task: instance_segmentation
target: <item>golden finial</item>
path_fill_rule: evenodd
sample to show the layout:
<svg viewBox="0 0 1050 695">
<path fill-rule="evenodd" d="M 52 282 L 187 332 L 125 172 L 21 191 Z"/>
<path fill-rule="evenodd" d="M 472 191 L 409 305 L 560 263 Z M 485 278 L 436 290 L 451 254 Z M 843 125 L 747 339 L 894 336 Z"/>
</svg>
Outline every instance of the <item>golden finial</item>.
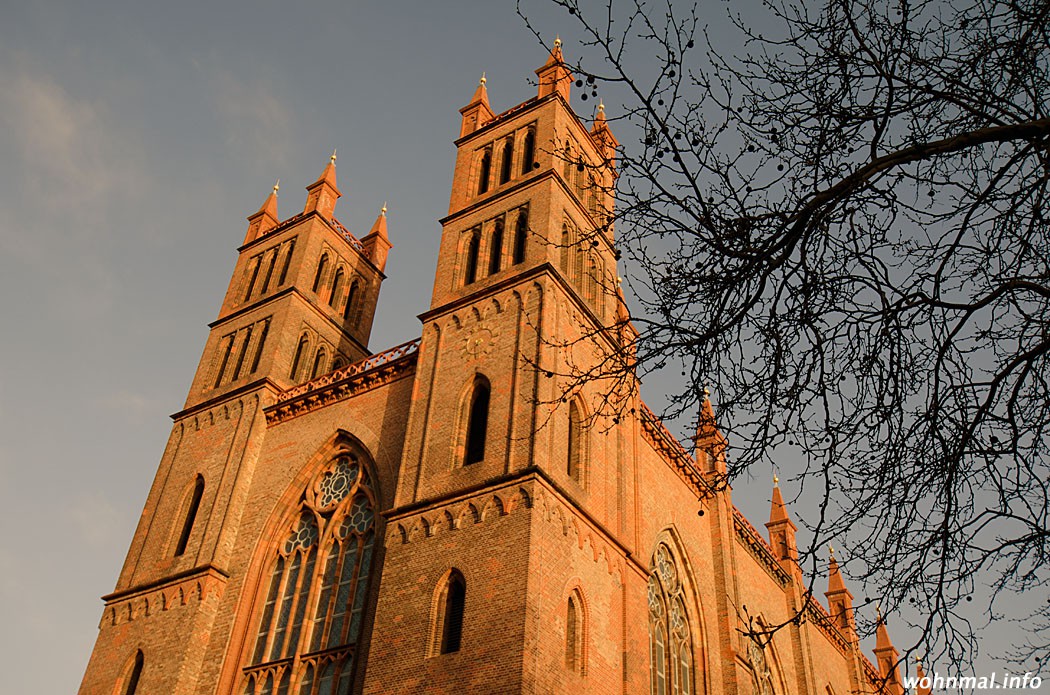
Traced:
<svg viewBox="0 0 1050 695">
<path fill-rule="evenodd" d="M 604 114 L 605 107 L 604 106 L 603 100 L 600 100 L 597 109 L 599 114 Z"/>
<path fill-rule="evenodd" d="M 706 399 L 710 394 L 710 390 L 706 384 L 703 388 L 703 394 L 705 398 Z"/>
<path fill-rule="evenodd" d="M 384 203 L 381 209 L 381 214 L 386 217 L 387 210 L 388 210 L 386 201 L 384 201 Z"/>
<path fill-rule="evenodd" d="M 272 190 L 275 195 L 277 195 L 280 187 L 280 179 L 278 178 L 275 183 Z"/>
<path fill-rule="evenodd" d="M 832 545 L 830 543 L 828 547 L 828 548 L 830 559 L 835 559 L 835 554 L 834 556 L 835 551 Z"/>
<path fill-rule="evenodd" d="M 775 473 L 774 472 L 773 479 L 774 486 L 778 486 L 779 482 L 779 478 L 777 474 Z"/>
<path fill-rule="evenodd" d="M 333 148 L 333 152 L 330 157 L 330 161 L 333 165 L 336 163 L 337 157 L 337 150 Z"/>
<path fill-rule="evenodd" d="M 562 42 L 560 38 L 560 35 L 556 35 L 556 38 L 554 42 L 554 46 L 555 48 L 559 48 L 562 44 Z"/>
<path fill-rule="evenodd" d="M 486 85 L 487 81 L 486 72 L 483 71 L 483 73 L 479 81 L 479 85 L 482 86 Z"/>
</svg>

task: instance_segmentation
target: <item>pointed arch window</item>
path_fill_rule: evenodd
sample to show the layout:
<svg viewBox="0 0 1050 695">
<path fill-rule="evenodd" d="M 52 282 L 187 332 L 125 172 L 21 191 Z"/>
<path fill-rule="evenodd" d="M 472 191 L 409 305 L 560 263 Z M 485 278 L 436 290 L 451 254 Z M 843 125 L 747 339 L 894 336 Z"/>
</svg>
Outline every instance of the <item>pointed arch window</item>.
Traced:
<svg viewBox="0 0 1050 695">
<path fill-rule="evenodd" d="M 261 601 L 261 610 L 245 668 L 242 695 L 269 695 L 287 693 L 293 682 L 299 682 L 298 694 L 307 695 L 350 692 L 354 679 L 356 646 L 360 638 L 371 576 L 375 529 L 375 499 L 367 469 L 358 457 L 348 452 L 337 457 L 305 490 L 293 523 L 283 529 Z"/>
<path fill-rule="evenodd" d="M 661 543 L 652 557 L 648 587 L 651 668 L 651 692 L 655 695 L 691 695 L 693 691 L 692 643 L 681 575 L 676 560 L 667 545 Z"/>
<path fill-rule="evenodd" d="M 265 294 L 268 290 L 276 264 L 279 249 L 275 246 L 269 254 L 269 260 L 267 266 L 267 270 L 260 288 L 260 294 Z"/>
<path fill-rule="evenodd" d="M 315 378 L 321 375 L 327 358 L 327 352 L 324 347 L 320 347 L 317 351 L 311 372 L 311 379 Z"/>
<path fill-rule="evenodd" d="M 451 569 L 441 588 L 435 607 L 432 629 L 432 640 L 430 652 L 431 656 L 458 652 L 462 644 L 462 632 L 465 608 L 466 586 L 465 579 L 459 570 Z"/>
<path fill-rule="evenodd" d="M 125 670 L 122 686 L 119 691 L 120 695 L 136 695 L 144 664 L 144 656 L 142 650 L 136 650 L 135 655 Z"/>
<path fill-rule="evenodd" d="M 476 382 L 470 399 L 466 432 L 464 465 L 468 465 L 484 461 L 488 419 L 490 396 L 490 388 L 487 380 L 480 378 Z"/>
<path fill-rule="evenodd" d="M 240 378 L 242 370 L 248 351 L 251 340 L 253 330 L 253 326 L 249 325 L 244 332 L 244 336 L 242 339 L 241 345 L 238 351 L 238 355 L 233 372 L 232 380 L 236 380 Z"/>
<path fill-rule="evenodd" d="M 250 369 L 250 373 L 253 374 L 257 371 L 262 357 L 266 339 L 267 338 L 270 319 L 266 319 L 263 323 L 261 332 Z"/>
<path fill-rule="evenodd" d="M 278 281 L 278 287 L 279 287 L 285 284 L 290 267 L 295 247 L 295 239 L 293 239 L 288 242 L 283 265 Z"/>
<path fill-rule="evenodd" d="M 513 264 L 519 264 L 525 261 L 526 244 L 528 229 L 528 213 L 527 209 L 523 209 L 518 213 L 515 229 L 513 252 Z"/>
<path fill-rule="evenodd" d="M 488 147 L 484 152 L 481 159 L 479 167 L 478 195 L 483 194 L 487 192 L 489 188 L 489 181 L 491 174 L 492 152 L 492 148 Z"/>
<path fill-rule="evenodd" d="M 321 256 L 319 261 L 312 287 L 312 292 L 317 293 L 321 285 L 324 278 L 327 265 L 329 261 L 327 252 Z"/>
<path fill-rule="evenodd" d="M 582 411 L 576 400 L 572 400 L 569 405 L 568 437 L 567 446 L 567 472 L 572 479 L 582 484 L 583 480 L 584 438 L 583 416 Z"/>
<path fill-rule="evenodd" d="M 231 334 L 224 338 L 225 343 L 222 353 L 222 357 L 217 372 L 214 384 L 214 388 L 218 388 L 222 383 L 232 351 L 235 334 Z"/>
<path fill-rule="evenodd" d="M 566 667 L 572 671 L 581 675 L 585 673 L 585 653 L 586 617 L 580 592 L 577 588 L 568 597 L 566 609 L 566 632 L 565 655 Z"/>
<path fill-rule="evenodd" d="M 359 284 L 357 280 L 353 280 L 350 286 L 346 300 L 346 303 L 344 307 L 343 318 L 349 320 L 350 318 L 355 306 L 355 302 L 358 291 Z"/>
<path fill-rule="evenodd" d="M 512 173 L 513 152 L 514 148 L 513 136 L 507 138 L 502 149 L 502 157 L 500 173 L 500 184 L 506 183 L 511 179 Z"/>
<path fill-rule="evenodd" d="M 252 269 L 249 282 L 248 282 L 246 291 L 242 301 L 248 301 L 253 293 L 262 261 L 261 256 L 257 256 L 252 261 Z"/>
<path fill-rule="evenodd" d="M 467 244 L 467 253 L 465 271 L 464 277 L 466 286 L 476 281 L 480 249 L 480 234 L 478 230 L 473 230 Z"/>
<path fill-rule="evenodd" d="M 499 272 L 501 268 L 503 251 L 504 225 L 504 220 L 501 218 L 496 220 L 490 243 L 489 257 L 489 276 Z"/>
<path fill-rule="evenodd" d="M 300 369 L 309 343 L 308 337 L 304 334 L 300 339 L 294 357 L 289 377 L 293 381 L 298 381 Z"/>
<path fill-rule="evenodd" d="M 194 487 L 183 515 L 183 524 L 175 549 L 174 556 L 177 557 L 184 554 L 191 534 L 192 532 L 203 494 L 205 485 L 204 478 L 198 474 L 195 480 Z"/>
<path fill-rule="evenodd" d="M 341 296 L 345 275 L 343 268 L 339 268 L 335 274 L 332 283 L 328 303 L 330 307 L 335 308 Z"/>
<path fill-rule="evenodd" d="M 522 153 L 522 173 L 526 174 L 533 170 L 535 153 L 535 128 L 529 128 L 524 139 Z"/>
</svg>

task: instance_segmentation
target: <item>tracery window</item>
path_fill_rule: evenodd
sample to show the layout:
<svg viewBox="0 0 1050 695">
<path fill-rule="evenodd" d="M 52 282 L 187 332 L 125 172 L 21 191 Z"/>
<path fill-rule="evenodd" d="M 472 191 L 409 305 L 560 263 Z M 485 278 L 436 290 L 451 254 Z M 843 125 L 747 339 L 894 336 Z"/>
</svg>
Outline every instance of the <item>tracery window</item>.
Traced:
<svg viewBox="0 0 1050 695">
<path fill-rule="evenodd" d="M 691 695 L 693 688 L 692 646 L 684 590 L 678 566 L 669 548 L 661 542 L 651 560 L 648 592 L 651 662 L 651 692 L 655 695 Z"/>
<path fill-rule="evenodd" d="M 350 692 L 353 683 L 356 648 L 360 635 L 369 586 L 375 534 L 375 499 L 367 469 L 354 455 L 347 453 L 338 457 L 304 492 L 294 524 L 283 531 L 262 600 L 262 610 L 254 636 L 254 644 L 244 672 L 243 695 L 342 695 Z"/>
</svg>

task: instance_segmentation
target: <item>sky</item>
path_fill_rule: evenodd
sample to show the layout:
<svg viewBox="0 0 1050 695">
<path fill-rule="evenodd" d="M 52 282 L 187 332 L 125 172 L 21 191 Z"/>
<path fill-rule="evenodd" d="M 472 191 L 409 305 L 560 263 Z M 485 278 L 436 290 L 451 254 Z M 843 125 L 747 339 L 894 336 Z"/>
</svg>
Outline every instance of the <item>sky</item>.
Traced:
<svg viewBox="0 0 1050 695">
<path fill-rule="evenodd" d="M 280 217 L 301 212 L 306 191 L 337 147 L 341 198 L 335 215 L 361 237 L 386 201 L 392 248 L 370 346 L 374 352 L 419 336 L 418 315 L 429 306 L 442 215 L 446 214 L 460 115 L 484 70 L 492 106 L 497 113 L 534 95 L 530 80 L 547 55 L 516 13 L 513 0 L 282 2 L 3 2 L 0 27 L 0 377 L 0 593 L 5 615 L 0 634 L 7 692 L 75 692 L 97 634 L 102 595 L 112 591 L 171 427 L 169 416 L 181 407 L 234 264 L 247 222 L 280 177 Z M 571 24 L 538 0 L 523 4 L 543 36 L 561 33 L 571 58 Z M 758 526 L 768 512 L 769 482 L 737 485 L 734 499 Z M 578 113 L 589 117 L 593 105 L 575 100 Z M 660 401 L 650 386 L 646 399 Z"/>
</svg>

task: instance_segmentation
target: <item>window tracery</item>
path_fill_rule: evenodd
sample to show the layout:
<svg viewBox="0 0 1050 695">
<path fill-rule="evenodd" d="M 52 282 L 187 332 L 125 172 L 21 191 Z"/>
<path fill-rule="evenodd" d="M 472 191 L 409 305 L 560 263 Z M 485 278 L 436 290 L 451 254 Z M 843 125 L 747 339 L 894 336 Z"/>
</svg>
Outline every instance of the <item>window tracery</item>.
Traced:
<svg viewBox="0 0 1050 695">
<path fill-rule="evenodd" d="M 651 662 L 651 685 L 653 695 L 691 695 L 694 675 L 692 656 L 692 644 L 684 588 L 676 561 L 667 545 L 660 543 L 651 561 L 648 592 Z"/>
<path fill-rule="evenodd" d="M 244 673 L 243 695 L 331 695 L 349 693 L 353 683 L 356 646 L 360 638 L 371 573 L 375 531 L 375 499 L 367 469 L 352 453 L 344 453 L 329 465 L 304 491 L 294 526 L 287 528 L 277 547 L 266 588 L 253 645 Z"/>
</svg>

